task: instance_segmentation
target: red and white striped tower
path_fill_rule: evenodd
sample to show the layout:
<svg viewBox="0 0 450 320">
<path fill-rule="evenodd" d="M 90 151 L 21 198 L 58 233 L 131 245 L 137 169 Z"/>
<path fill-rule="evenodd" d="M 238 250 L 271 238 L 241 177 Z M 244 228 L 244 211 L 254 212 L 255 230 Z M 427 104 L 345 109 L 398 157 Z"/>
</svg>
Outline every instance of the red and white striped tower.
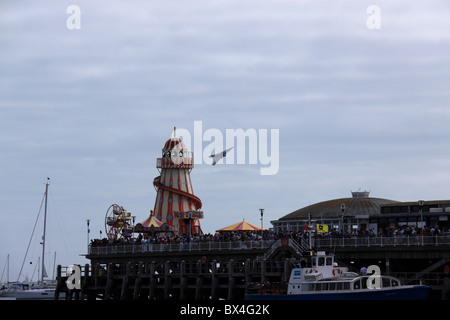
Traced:
<svg viewBox="0 0 450 320">
<path fill-rule="evenodd" d="M 176 233 L 189 235 L 202 233 L 199 219 L 203 218 L 203 212 L 199 211 L 202 206 L 201 200 L 194 195 L 190 175 L 190 173 L 194 166 L 193 153 L 189 151 L 181 139 L 176 137 L 176 128 L 174 128 L 174 137 L 170 138 L 165 144 L 162 150 L 162 157 L 157 159 L 157 167 L 161 175 L 155 178 L 153 183 L 157 191 L 157 194 L 154 209 L 156 218 L 162 222 L 166 223 L 174 229 Z"/>
</svg>

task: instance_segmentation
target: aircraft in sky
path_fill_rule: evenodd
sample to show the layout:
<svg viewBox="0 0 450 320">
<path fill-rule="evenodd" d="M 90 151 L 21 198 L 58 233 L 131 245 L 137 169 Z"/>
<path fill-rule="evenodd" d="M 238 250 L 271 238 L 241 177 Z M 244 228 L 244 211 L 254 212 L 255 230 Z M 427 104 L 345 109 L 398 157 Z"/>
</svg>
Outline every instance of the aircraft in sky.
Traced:
<svg viewBox="0 0 450 320">
<path fill-rule="evenodd" d="M 209 157 L 213 159 L 212 165 L 214 165 L 221 159 L 226 156 L 227 152 L 228 152 L 234 147 L 231 147 L 223 151 L 216 154 L 213 154 Z"/>
</svg>

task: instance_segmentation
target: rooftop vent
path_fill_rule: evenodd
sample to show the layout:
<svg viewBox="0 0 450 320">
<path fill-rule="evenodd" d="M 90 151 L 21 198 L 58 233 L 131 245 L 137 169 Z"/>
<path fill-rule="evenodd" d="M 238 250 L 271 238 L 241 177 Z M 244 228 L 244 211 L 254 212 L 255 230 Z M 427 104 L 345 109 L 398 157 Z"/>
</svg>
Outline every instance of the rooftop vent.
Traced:
<svg viewBox="0 0 450 320">
<path fill-rule="evenodd" d="M 361 190 L 354 192 L 352 190 L 351 194 L 352 192 L 352 197 L 355 198 L 368 198 L 370 193 L 370 191 L 359 191 Z"/>
</svg>

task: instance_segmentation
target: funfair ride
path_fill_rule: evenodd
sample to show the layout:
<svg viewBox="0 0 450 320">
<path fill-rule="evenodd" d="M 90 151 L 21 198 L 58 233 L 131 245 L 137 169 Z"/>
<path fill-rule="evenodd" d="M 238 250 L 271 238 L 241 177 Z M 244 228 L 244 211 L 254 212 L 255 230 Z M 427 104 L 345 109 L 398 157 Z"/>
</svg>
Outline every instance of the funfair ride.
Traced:
<svg viewBox="0 0 450 320">
<path fill-rule="evenodd" d="M 112 204 L 108 209 L 105 216 L 105 229 L 107 236 L 108 240 L 117 240 L 122 237 L 126 237 L 131 236 L 132 230 L 132 219 L 131 212 L 127 211 L 121 206 L 116 204 Z"/>
<path fill-rule="evenodd" d="M 161 174 L 154 179 L 153 184 L 157 192 L 154 210 L 156 218 L 171 227 L 172 227 L 175 233 L 189 235 L 198 234 L 202 234 L 202 232 L 199 219 L 203 219 L 203 211 L 200 211 L 202 204 L 201 200 L 194 194 L 191 181 L 190 174 L 194 166 L 193 153 L 189 151 L 181 139 L 176 136 L 176 131 L 174 127 L 174 137 L 167 140 L 162 150 L 162 157 L 157 159 L 157 168 Z"/>
</svg>

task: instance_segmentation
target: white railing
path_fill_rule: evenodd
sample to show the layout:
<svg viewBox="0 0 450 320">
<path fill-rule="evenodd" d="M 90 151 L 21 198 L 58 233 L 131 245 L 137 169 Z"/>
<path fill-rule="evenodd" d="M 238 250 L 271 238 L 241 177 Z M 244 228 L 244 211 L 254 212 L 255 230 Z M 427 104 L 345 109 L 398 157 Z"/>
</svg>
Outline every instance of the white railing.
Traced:
<svg viewBox="0 0 450 320">
<path fill-rule="evenodd" d="M 273 244 L 274 240 L 264 240 L 254 241 L 248 240 L 250 241 L 239 241 L 221 242 L 213 241 L 181 243 L 173 243 L 155 244 L 151 243 L 137 244 L 107 245 L 103 246 L 89 246 L 89 254 L 121 254 L 125 253 L 170 252 L 195 251 L 227 250 L 241 250 L 264 249 L 268 248 Z"/>
<path fill-rule="evenodd" d="M 418 235 L 414 236 L 395 236 L 385 237 L 381 236 L 363 237 L 336 237 L 314 238 L 312 240 L 312 245 L 317 248 L 324 247 L 359 247 L 382 246 L 431 246 L 450 245 L 450 235 L 440 236 L 437 235 L 433 236 L 423 236 Z"/>
<path fill-rule="evenodd" d="M 246 241 L 231 241 L 227 242 L 213 241 L 204 241 L 184 243 L 172 243 L 156 244 L 152 243 L 138 244 L 123 244 L 115 245 L 89 246 L 89 254 L 113 254 L 159 252 L 205 251 L 218 250 L 239 250 L 270 249 L 265 255 L 269 255 L 282 244 L 280 239 L 275 244 L 275 240 L 259 240 L 257 241 L 250 240 Z M 384 237 L 380 236 L 366 237 L 334 237 L 312 238 L 312 248 L 341 247 L 402 246 L 433 246 L 450 245 L 450 235 L 439 236 L 396 236 Z M 305 243 L 300 244 L 291 240 L 288 244 L 300 252 L 305 251 L 309 246 Z"/>
</svg>

